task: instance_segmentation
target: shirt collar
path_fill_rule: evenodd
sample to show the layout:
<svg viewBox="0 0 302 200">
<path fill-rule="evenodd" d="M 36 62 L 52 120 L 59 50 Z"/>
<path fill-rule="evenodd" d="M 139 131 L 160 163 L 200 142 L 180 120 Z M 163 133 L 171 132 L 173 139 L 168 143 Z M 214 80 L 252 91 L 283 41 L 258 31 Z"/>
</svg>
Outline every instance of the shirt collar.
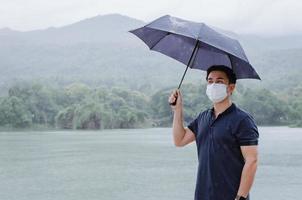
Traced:
<svg viewBox="0 0 302 200">
<path fill-rule="evenodd" d="M 229 106 L 226 110 L 219 114 L 220 115 L 224 115 L 229 113 L 235 110 L 236 108 L 236 107 L 235 103 L 232 103 L 231 106 Z M 214 107 L 211 108 L 211 113 L 214 114 Z"/>
</svg>

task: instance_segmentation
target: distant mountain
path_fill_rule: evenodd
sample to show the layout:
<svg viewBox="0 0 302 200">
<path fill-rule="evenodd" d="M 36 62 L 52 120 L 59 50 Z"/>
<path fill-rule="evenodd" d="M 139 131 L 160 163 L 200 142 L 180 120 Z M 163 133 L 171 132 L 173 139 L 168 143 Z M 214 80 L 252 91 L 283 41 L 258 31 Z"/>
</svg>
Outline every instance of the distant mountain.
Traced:
<svg viewBox="0 0 302 200">
<path fill-rule="evenodd" d="M 253 53 L 259 54 L 259 52 L 263 52 L 270 51 L 280 50 L 295 49 L 302 48 L 302 35 L 290 35 L 275 37 L 264 37 L 252 35 L 240 35 L 238 39 L 240 40 L 242 44 L 246 51 Z"/>
<path fill-rule="evenodd" d="M 6 27 L 7 28 L 1 28 L 0 31 L 0 35 L 7 35 L 16 33 L 19 31 L 16 31 Z"/>
<path fill-rule="evenodd" d="M 52 27 L 44 30 L 39 30 L 24 32 L 14 31 L 7 28 L 0 30 L 0 35 L 3 39 L 12 37 L 11 39 L 23 40 L 24 43 L 33 45 L 36 44 L 58 44 L 62 45 L 67 44 L 67 45 L 81 43 L 85 42 L 89 43 L 102 42 L 107 42 L 111 41 L 124 39 L 125 35 L 130 28 L 134 28 L 140 26 L 144 24 L 144 22 L 125 16 L 120 15 L 116 14 L 111 15 L 97 16 L 92 18 L 86 19 L 76 23 L 62 27 L 56 28 Z"/>
<path fill-rule="evenodd" d="M 185 66 L 170 58 L 149 50 L 143 43 L 127 31 L 144 25 L 146 22 L 117 14 L 102 15 L 91 18 L 66 26 L 26 32 L 21 32 L 8 29 L 0 29 L 0 90 L 3 95 L 9 86 L 21 80 L 37 80 L 53 85 L 61 86 L 80 81 L 93 86 L 102 85 L 112 86 L 117 85 L 151 93 L 164 87 L 177 87 Z M 229 32 L 227 34 L 238 38 L 242 43 L 250 60 L 263 79 L 262 82 L 252 81 L 260 85 L 267 85 L 281 81 L 280 77 L 287 77 L 296 76 L 297 71 L 302 70 L 301 52 L 302 48 L 302 36 L 287 36 L 276 38 L 266 38 L 250 35 L 239 35 L 235 33 Z M 204 73 L 198 70 L 189 70 L 184 82 L 193 82 L 200 81 Z"/>
<path fill-rule="evenodd" d="M 302 86 L 302 79 L 301 75 L 302 69 L 302 48 L 296 48 L 298 49 L 291 48 L 293 49 L 285 49 L 268 51 L 261 54 L 251 56 L 252 61 L 255 66 L 260 66 L 258 71 L 261 75 L 263 80 L 261 84 L 264 84 L 264 86 L 278 91 L 286 89 L 290 90 L 297 87 Z"/>
<path fill-rule="evenodd" d="M 58 28 L 51 28 L 44 30 L 40 30 L 27 32 L 5 31 L 7 34 L 0 34 L 0 63 L 1 77 L 0 88 L 5 89 L 18 80 L 24 80 L 39 79 L 45 82 L 54 83 L 61 85 L 65 85 L 75 81 L 81 81 L 91 85 L 105 84 L 109 86 L 113 85 L 128 86 L 135 89 L 140 89 L 140 87 L 145 87 L 156 90 L 167 85 L 177 85 L 182 73 L 185 69 L 183 65 L 158 53 L 152 52 L 138 39 L 127 31 L 144 25 L 144 22 L 121 15 L 109 15 L 99 16 L 81 21 L 74 24 Z"/>
</svg>

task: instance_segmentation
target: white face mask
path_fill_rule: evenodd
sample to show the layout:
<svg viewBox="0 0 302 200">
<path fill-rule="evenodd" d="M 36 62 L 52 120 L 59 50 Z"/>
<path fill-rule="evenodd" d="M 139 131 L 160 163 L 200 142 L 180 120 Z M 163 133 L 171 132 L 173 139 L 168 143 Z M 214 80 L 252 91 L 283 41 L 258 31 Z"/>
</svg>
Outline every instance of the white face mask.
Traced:
<svg viewBox="0 0 302 200">
<path fill-rule="evenodd" d="M 208 97 L 213 103 L 217 103 L 222 101 L 223 100 L 228 96 L 227 91 L 227 86 L 225 84 L 217 83 L 212 83 L 207 85 L 206 93 Z"/>
</svg>

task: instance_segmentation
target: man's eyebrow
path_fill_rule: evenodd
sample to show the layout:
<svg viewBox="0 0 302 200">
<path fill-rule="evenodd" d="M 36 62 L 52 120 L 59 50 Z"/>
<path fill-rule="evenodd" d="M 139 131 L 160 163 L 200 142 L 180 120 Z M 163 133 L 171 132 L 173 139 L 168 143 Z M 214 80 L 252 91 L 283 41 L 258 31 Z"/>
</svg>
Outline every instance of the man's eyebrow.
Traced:
<svg viewBox="0 0 302 200">
<path fill-rule="evenodd" d="M 220 80 L 225 80 L 225 78 L 221 77 L 216 78 Z M 209 77 L 208 80 L 212 80 L 214 78 Z"/>
</svg>

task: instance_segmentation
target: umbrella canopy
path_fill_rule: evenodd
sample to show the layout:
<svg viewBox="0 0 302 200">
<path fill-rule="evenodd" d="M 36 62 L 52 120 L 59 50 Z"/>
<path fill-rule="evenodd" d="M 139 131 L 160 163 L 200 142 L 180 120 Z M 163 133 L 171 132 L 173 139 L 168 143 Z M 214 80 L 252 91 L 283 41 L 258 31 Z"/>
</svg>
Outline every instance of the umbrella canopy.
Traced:
<svg viewBox="0 0 302 200">
<path fill-rule="evenodd" d="M 165 15 L 142 27 L 131 31 L 130 32 L 134 34 L 144 42 L 150 49 L 161 53 L 173 58 L 187 66 L 178 88 L 180 88 L 181 83 L 188 68 L 205 70 L 214 65 L 223 65 L 231 68 L 236 75 L 237 79 L 243 79 L 248 78 L 261 80 L 259 76 L 248 60 L 243 49 L 238 41 L 227 36 L 215 30 L 204 23 L 199 23 L 185 20 L 167 15 Z"/>
</svg>

